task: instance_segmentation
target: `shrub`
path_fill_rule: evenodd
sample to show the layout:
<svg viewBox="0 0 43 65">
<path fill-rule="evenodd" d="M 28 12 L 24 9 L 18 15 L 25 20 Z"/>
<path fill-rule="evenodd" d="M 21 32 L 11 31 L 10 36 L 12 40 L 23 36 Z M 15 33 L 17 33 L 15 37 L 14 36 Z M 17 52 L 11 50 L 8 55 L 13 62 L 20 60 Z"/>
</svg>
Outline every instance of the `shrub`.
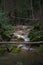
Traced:
<svg viewBox="0 0 43 65">
<path fill-rule="evenodd" d="M 32 31 L 34 30 L 30 31 L 28 38 L 29 37 L 30 37 L 30 41 L 40 41 L 40 35 L 38 31 Z"/>
<path fill-rule="evenodd" d="M 35 25 L 31 31 L 30 32 L 28 36 L 29 38 L 30 36 L 30 41 L 43 41 L 43 35 L 40 31 L 40 26 L 39 25 Z"/>
<path fill-rule="evenodd" d="M 41 52 L 39 53 L 43 52 L 43 44 L 40 44 L 40 47 L 38 48 L 38 52 Z"/>
<path fill-rule="evenodd" d="M 0 53 L 3 54 L 6 50 L 6 48 L 4 47 L 0 47 Z"/>
<path fill-rule="evenodd" d="M 9 18 L 5 16 L 5 15 L 1 10 L 0 12 L 0 34 L 2 38 L 2 40 L 6 40 L 6 41 L 10 40 L 12 31 L 13 31 L 13 25 L 12 27 L 9 23 Z"/>
<path fill-rule="evenodd" d="M 38 24 L 36 25 L 34 25 L 33 29 L 36 30 L 40 30 L 40 25 Z"/>
<path fill-rule="evenodd" d="M 17 47 L 14 47 L 12 51 L 14 53 L 18 53 L 21 49 Z"/>
</svg>

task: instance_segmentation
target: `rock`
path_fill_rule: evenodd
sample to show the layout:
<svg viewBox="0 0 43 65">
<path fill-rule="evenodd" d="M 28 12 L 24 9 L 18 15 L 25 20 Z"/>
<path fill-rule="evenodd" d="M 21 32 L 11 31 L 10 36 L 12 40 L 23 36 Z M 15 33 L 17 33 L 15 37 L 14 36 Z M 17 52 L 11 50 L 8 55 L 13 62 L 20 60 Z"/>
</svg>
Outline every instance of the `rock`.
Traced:
<svg viewBox="0 0 43 65">
<path fill-rule="evenodd" d="M 20 48 L 24 46 L 25 45 L 20 44 L 16 47 Z"/>
<path fill-rule="evenodd" d="M 31 51 L 37 51 L 37 49 L 33 48 L 28 49 Z"/>
<path fill-rule="evenodd" d="M 29 50 L 29 48 L 25 47 L 20 48 L 24 50 Z"/>
</svg>

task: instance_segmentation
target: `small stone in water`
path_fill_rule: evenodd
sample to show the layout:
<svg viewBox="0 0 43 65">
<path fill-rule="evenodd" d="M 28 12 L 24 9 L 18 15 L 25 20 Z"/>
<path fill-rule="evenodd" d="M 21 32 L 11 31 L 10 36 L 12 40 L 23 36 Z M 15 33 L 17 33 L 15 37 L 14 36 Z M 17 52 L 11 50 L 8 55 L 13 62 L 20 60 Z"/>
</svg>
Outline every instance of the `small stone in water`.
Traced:
<svg viewBox="0 0 43 65">
<path fill-rule="evenodd" d="M 19 44 L 17 47 L 19 48 L 24 46 L 25 45 Z"/>
<path fill-rule="evenodd" d="M 23 47 L 20 49 L 29 50 L 29 48 L 25 47 Z"/>
<path fill-rule="evenodd" d="M 30 38 L 25 38 L 24 40 L 27 42 L 28 41 L 30 41 Z"/>
</svg>

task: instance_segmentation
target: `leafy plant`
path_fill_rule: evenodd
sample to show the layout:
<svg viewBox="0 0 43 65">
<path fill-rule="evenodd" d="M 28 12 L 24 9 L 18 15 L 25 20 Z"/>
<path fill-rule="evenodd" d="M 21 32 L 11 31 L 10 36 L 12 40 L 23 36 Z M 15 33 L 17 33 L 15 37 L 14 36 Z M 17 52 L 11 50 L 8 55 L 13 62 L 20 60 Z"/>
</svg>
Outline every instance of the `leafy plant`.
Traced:
<svg viewBox="0 0 43 65">
<path fill-rule="evenodd" d="M 38 52 L 41 52 L 39 53 L 43 52 L 43 44 L 40 44 L 40 47 L 38 48 Z"/>
<path fill-rule="evenodd" d="M 9 23 L 9 17 L 8 19 L 2 11 L 0 11 L 0 34 L 2 38 L 2 40 L 6 40 L 6 41 L 10 40 L 12 31 L 13 31 L 13 25 L 12 27 Z"/>
<path fill-rule="evenodd" d="M 6 50 L 6 48 L 4 47 L 0 47 L 0 53 L 3 54 Z"/>
<path fill-rule="evenodd" d="M 28 36 L 29 38 L 30 36 L 30 41 L 43 41 L 43 34 L 41 34 L 40 30 L 41 32 L 40 27 L 40 25 L 35 25 L 30 32 Z"/>
<path fill-rule="evenodd" d="M 36 24 L 38 25 L 34 25 L 33 30 L 41 31 L 40 30 L 40 24 Z"/>
<path fill-rule="evenodd" d="M 14 47 L 12 51 L 14 53 L 18 53 L 21 49 L 17 47 Z"/>
</svg>

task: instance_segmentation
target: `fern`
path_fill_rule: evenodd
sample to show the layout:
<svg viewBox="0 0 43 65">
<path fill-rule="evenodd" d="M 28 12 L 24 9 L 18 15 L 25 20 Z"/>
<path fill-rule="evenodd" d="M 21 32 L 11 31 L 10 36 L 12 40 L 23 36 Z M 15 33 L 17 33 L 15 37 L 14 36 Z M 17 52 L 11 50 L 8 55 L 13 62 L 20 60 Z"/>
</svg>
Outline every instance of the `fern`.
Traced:
<svg viewBox="0 0 43 65">
<path fill-rule="evenodd" d="M 13 32 L 13 25 L 12 27 L 9 23 L 9 18 L 6 17 L 4 13 L 5 12 L 0 11 L 0 34 L 2 38 L 2 39 L 6 40 L 10 39 L 11 35 L 10 37 L 12 30 Z"/>
</svg>

